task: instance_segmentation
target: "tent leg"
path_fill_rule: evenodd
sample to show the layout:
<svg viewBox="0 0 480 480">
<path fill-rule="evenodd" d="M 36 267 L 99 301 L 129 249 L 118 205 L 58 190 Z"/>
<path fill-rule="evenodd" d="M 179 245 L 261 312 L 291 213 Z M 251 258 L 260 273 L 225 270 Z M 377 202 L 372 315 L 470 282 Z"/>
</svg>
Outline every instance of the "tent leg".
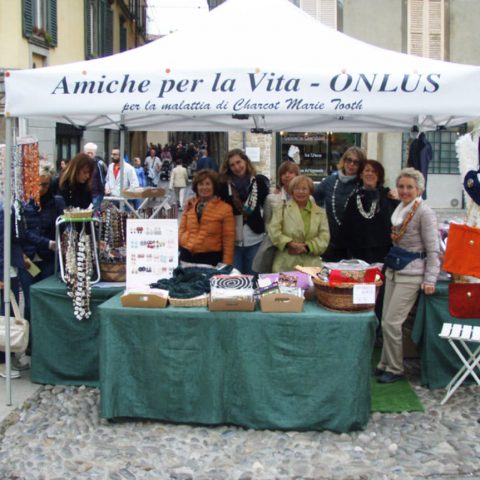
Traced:
<svg viewBox="0 0 480 480">
<path fill-rule="evenodd" d="M 6 150 L 5 173 L 4 210 L 4 284 L 3 292 L 5 313 L 4 315 L 5 319 L 10 319 L 10 291 L 11 287 L 10 276 L 11 254 L 11 175 L 13 128 L 13 120 L 10 116 L 5 116 L 5 130 Z M 6 406 L 12 406 L 11 383 L 11 361 L 10 338 L 10 321 L 5 321 L 5 361 L 6 383 Z"/>
</svg>

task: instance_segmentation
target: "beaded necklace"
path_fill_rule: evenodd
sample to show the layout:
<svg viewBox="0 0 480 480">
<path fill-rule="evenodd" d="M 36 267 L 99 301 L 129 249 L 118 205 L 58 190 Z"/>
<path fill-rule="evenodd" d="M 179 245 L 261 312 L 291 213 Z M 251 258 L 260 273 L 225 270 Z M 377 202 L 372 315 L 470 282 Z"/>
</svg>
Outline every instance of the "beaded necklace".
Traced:
<svg viewBox="0 0 480 480">
<path fill-rule="evenodd" d="M 396 226 L 392 226 L 391 237 L 392 241 L 397 242 L 403 237 L 408 226 L 420 204 L 419 200 L 415 202 L 410 210 L 401 224 Z"/>
<path fill-rule="evenodd" d="M 337 216 L 336 211 L 336 193 L 337 187 L 340 182 L 341 181 L 337 178 L 335 182 L 333 190 L 331 199 L 332 211 L 334 219 L 338 226 L 341 226 L 342 222 L 341 221 Z M 355 186 L 350 194 L 347 198 L 343 207 L 343 211 L 344 211 L 351 196 L 356 193 L 357 189 L 357 186 Z"/>
<path fill-rule="evenodd" d="M 371 219 L 376 215 L 377 211 L 378 200 L 376 200 L 372 201 L 369 211 L 367 211 L 364 209 L 360 194 L 357 193 L 356 198 L 356 200 L 357 208 L 362 217 L 366 219 Z"/>
</svg>

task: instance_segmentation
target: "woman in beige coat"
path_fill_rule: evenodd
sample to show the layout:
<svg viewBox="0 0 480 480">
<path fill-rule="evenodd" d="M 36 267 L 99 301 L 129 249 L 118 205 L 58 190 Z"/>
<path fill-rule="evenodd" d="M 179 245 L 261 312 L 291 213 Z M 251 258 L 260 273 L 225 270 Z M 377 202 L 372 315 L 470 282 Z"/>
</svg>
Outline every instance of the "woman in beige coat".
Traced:
<svg viewBox="0 0 480 480">
<path fill-rule="evenodd" d="M 283 205 L 277 206 L 274 211 L 272 219 L 268 227 L 268 233 L 272 242 L 277 248 L 272 268 L 273 272 L 292 271 L 296 265 L 309 266 L 322 266 L 322 260 L 320 256 L 327 248 L 330 238 L 328 222 L 324 209 L 317 206 L 310 198 L 313 193 L 314 188 L 312 180 L 305 176 L 299 176 L 290 181 L 289 188 L 292 198 Z"/>
</svg>

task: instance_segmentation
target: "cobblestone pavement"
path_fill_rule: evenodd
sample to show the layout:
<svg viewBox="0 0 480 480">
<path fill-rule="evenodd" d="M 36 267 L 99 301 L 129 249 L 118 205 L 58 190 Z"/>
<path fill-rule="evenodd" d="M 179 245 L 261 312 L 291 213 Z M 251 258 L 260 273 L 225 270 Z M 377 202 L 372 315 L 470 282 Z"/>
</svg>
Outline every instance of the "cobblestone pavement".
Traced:
<svg viewBox="0 0 480 480">
<path fill-rule="evenodd" d="M 480 479 L 480 425 L 477 421 L 480 416 L 480 386 L 462 387 L 445 406 L 439 406 L 445 390 L 428 390 L 418 385 L 418 378 L 411 381 L 425 408 L 425 413 L 373 414 L 366 430 L 347 434 L 316 432 L 257 431 L 228 426 L 212 427 L 177 425 L 162 422 L 142 421 L 109 422 L 99 418 L 99 389 L 80 387 L 44 386 L 19 409 L 13 412 L 0 426 L 0 480 L 36 480 L 97 479 L 120 480 L 150 479 L 193 480 L 333 479 L 352 480 L 395 479 Z"/>
</svg>

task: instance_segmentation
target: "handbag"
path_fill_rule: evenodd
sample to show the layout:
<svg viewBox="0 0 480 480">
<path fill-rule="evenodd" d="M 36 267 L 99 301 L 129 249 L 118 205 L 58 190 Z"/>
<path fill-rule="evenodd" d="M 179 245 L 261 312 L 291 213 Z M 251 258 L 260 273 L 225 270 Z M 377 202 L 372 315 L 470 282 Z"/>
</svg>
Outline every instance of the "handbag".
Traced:
<svg viewBox="0 0 480 480">
<path fill-rule="evenodd" d="M 480 318 L 480 283 L 449 283 L 449 301 L 448 301 L 450 316 L 457 318 Z"/>
<path fill-rule="evenodd" d="M 252 270 L 258 274 L 267 273 L 271 273 L 274 259 L 277 248 L 272 242 L 270 238 L 267 234 L 264 238 L 252 262 Z"/>
<path fill-rule="evenodd" d="M 400 247 L 396 246 L 392 246 L 386 256 L 384 260 L 384 264 L 388 267 L 394 270 L 401 270 L 414 260 L 419 258 L 421 259 L 426 257 L 426 252 L 411 252 Z"/>
<path fill-rule="evenodd" d="M 25 352 L 27 348 L 29 340 L 29 322 L 21 317 L 20 310 L 14 295 L 10 291 L 10 301 L 14 313 L 14 317 L 9 317 L 10 323 L 10 348 L 11 352 L 20 353 Z M 2 315 L 0 318 L 0 351 L 5 351 L 6 345 L 6 315 Z"/>
<path fill-rule="evenodd" d="M 467 225 L 452 223 L 449 228 L 447 243 L 444 259 L 443 269 L 450 273 L 461 275 L 480 277 L 480 228 L 472 227 Z"/>
</svg>

